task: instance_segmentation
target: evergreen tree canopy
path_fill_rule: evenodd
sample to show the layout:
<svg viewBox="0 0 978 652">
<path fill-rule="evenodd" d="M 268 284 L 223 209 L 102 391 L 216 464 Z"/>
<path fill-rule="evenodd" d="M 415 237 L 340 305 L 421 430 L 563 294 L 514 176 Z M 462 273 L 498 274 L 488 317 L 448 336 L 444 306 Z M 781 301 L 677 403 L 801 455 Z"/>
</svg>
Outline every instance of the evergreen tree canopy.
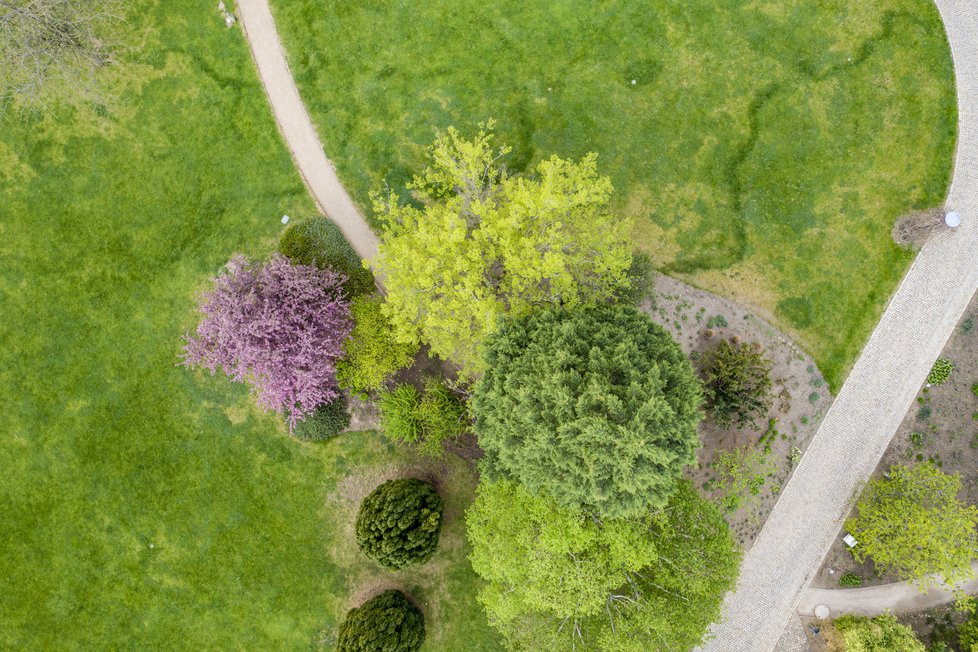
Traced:
<svg viewBox="0 0 978 652">
<path fill-rule="evenodd" d="M 629 221 L 606 212 L 612 191 L 610 180 L 597 174 L 596 155 L 590 154 L 577 163 L 554 156 L 539 163 L 532 178 L 510 176 L 499 163 L 508 148 L 493 149 L 492 133 L 483 129 L 473 141 L 466 141 L 451 127 L 428 152 L 429 165 L 409 186 L 423 206 L 401 205 L 397 196 L 375 196 L 375 208 L 385 224 L 376 263 L 388 290 L 384 308 L 402 338 L 412 342 L 419 336 L 440 357 L 453 360 L 471 372 L 478 370 L 480 344 L 504 313 L 523 314 L 533 307 L 590 305 L 612 299 L 629 283 L 628 270 L 632 262 Z"/>
<path fill-rule="evenodd" d="M 339 628 L 337 647 L 337 652 L 415 652 L 421 648 L 425 638 L 424 616 L 399 590 L 389 590 L 369 600 L 359 607 L 351 610 Z"/>
<path fill-rule="evenodd" d="M 739 563 L 739 552 L 717 507 L 699 497 L 688 481 L 680 481 L 667 506 L 636 518 L 599 520 L 579 509 L 558 506 L 552 498 L 534 496 L 514 481 L 481 482 L 474 505 L 466 513 L 473 569 L 489 583 L 478 595 L 491 620 L 514 650 L 611 650 L 690 649 L 701 640 L 709 624 L 719 616 L 723 595 L 734 585 Z"/>
<path fill-rule="evenodd" d="M 473 391 L 473 407 L 479 444 L 485 452 L 484 469 L 491 477 L 505 476 L 520 481 L 533 493 L 547 493 L 563 506 L 582 507 L 608 518 L 638 515 L 665 504 L 683 467 L 695 462 L 702 390 L 686 357 L 667 332 L 641 313 L 627 306 L 602 306 L 587 310 L 546 310 L 520 319 L 508 320 L 486 344 L 485 372 Z"/>
<path fill-rule="evenodd" d="M 764 417 L 772 405 L 770 373 L 774 363 L 765 356 L 759 343 L 742 343 L 729 339 L 723 339 L 704 355 L 702 365 L 709 412 L 719 427 L 728 428 L 735 424 L 740 428 L 752 422 L 755 417 Z"/>
</svg>

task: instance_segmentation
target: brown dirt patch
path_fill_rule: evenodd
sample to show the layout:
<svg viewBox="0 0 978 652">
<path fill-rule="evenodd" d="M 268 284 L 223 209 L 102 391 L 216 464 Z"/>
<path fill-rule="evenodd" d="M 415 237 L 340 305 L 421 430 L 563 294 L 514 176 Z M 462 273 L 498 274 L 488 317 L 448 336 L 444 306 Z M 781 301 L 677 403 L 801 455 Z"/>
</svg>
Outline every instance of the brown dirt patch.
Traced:
<svg viewBox="0 0 978 652">
<path fill-rule="evenodd" d="M 647 303 L 642 308 L 658 323 L 669 330 L 692 360 L 695 367 L 700 356 L 721 338 L 735 336 L 746 342 L 759 342 L 774 364 L 772 372 L 774 402 L 769 414 L 746 428 L 719 429 L 708 417 L 700 427 L 701 448 L 698 455 L 698 467 L 689 469 L 687 475 L 705 495 L 717 500 L 721 492 L 709 490 L 709 483 L 716 478 L 711 466 L 717 449 L 731 450 L 744 445 L 755 446 L 772 427 L 778 432 L 770 437 L 770 457 L 777 469 L 751 503 L 726 516 L 733 532 L 745 550 L 749 549 L 776 501 L 782 486 L 789 478 L 792 468 L 790 460 L 792 446 L 804 452 L 832 401 L 828 386 L 812 359 L 786 336 L 745 307 L 660 274 L 656 282 L 656 295 L 654 305 Z"/>
</svg>

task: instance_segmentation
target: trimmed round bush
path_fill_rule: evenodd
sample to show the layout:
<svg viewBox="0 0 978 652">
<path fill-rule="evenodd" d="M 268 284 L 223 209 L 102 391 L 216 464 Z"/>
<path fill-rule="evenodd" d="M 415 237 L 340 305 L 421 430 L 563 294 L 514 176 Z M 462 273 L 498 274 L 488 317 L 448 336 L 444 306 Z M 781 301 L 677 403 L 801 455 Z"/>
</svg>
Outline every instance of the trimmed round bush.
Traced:
<svg viewBox="0 0 978 652">
<path fill-rule="evenodd" d="M 414 652 L 419 650 L 425 638 L 424 615 L 412 604 L 402 592 L 395 590 L 389 590 L 369 600 L 359 607 L 350 610 L 339 628 L 337 652 Z"/>
<path fill-rule="evenodd" d="M 340 434 L 349 426 L 350 418 L 347 408 L 347 400 L 344 394 L 340 394 L 336 399 L 329 403 L 319 406 L 312 414 L 297 422 L 293 430 L 293 435 L 300 440 L 309 441 L 325 441 L 333 438 Z"/>
<path fill-rule="evenodd" d="M 378 486 L 361 504 L 355 527 L 358 544 L 364 554 L 383 566 L 392 570 L 423 564 L 430 559 L 436 548 L 441 526 L 443 503 L 437 492 L 430 484 L 418 479 L 410 478 L 389 481 Z"/>
<path fill-rule="evenodd" d="M 282 236 L 279 246 L 280 253 L 287 257 L 293 264 L 314 265 L 321 269 L 328 268 L 341 273 L 348 278 L 344 287 L 349 298 L 374 292 L 376 287 L 372 273 L 363 266 L 361 259 L 344 237 L 338 226 L 325 217 L 315 217 L 297 223 L 289 227 Z"/>
</svg>

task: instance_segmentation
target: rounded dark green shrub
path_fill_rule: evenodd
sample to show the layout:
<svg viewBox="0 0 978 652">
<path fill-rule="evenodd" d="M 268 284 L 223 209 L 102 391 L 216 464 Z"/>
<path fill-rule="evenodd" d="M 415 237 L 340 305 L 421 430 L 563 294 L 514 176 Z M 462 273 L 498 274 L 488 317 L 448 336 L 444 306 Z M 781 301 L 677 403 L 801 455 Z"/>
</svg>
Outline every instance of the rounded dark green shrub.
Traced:
<svg viewBox="0 0 978 652">
<path fill-rule="evenodd" d="M 339 628 L 337 647 L 337 652 L 414 652 L 420 649 L 425 637 L 424 615 L 398 590 L 389 590 L 369 600 L 359 607 L 350 610 Z"/>
<path fill-rule="evenodd" d="M 325 217 L 315 217 L 297 223 L 289 227 L 282 236 L 278 250 L 294 264 L 315 265 L 320 268 L 329 268 L 345 275 L 348 279 L 344 286 L 349 298 L 374 292 L 376 287 L 372 273 L 363 267 L 362 260 L 345 239 L 338 226 Z"/>
<path fill-rule="evenodd" d="M 383 566 L 393 570 L 425 563 L 430 559 L 436 548 L 441 526 L 443 503 L 436 490 L 429 484 L 419 479 L 410 478 L 392 480 L 380 485 L 363 501 L 355 524 L 356 536 L 361 552 Z"/>
<path fill-rule="evenodd" d="M 341 393 L 335 400 L 330 403 L 322 405 L 307 417 L 297 422 L 293 430 L 293 434 L 296 438 L 306 441 L 324 441 L 334 438 L 342 432 L 349 426 L 350 418 L 347 408 L 347 398 Z"/>
<path fill-rule="evenodd" d="M 765 416 L 772 405 L 770 374 L 774 363 L 764 355 L 759 343 L 742 343 L 738 341 L 723 339 L 704 354 L 701 364 L 704 377 L 709 411 L 715 422 L 722 428 L 728 428 L 735 425 L 741 427 L 753 422 L 753 418 Z"/>
</svg>

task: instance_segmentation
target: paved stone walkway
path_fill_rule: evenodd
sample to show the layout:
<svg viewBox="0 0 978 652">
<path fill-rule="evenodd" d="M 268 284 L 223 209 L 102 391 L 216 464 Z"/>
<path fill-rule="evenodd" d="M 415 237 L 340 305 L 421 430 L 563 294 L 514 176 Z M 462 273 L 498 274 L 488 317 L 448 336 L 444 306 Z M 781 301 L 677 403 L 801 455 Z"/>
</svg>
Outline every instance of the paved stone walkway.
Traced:
<svg viewBox="0 0 978 652">
<path fill-rule="evenodd" d="M 267 0 L 236 0 L 237 9 L 261 79 L 277 122 L 305 182 L 322 211 L 336 223 L 361 258 L 371 260 L 377 252 L 377 238 L 341 184 L 331 163 L 326 156 L 315 129 L 300 97 L 287 63 L 286 57 Z"/>
<path fill-rule="evenodd" d="M 899 287 L 794 474 L 790 478 L 756 542 L 745 557 L 737 589 L 725 599 L 725 620 L 711 628 L 715 638 L 700 649 L 706 652 L 773 651 L 789 618 L 795 618 L 802 595 L 827 553 L 864 481 L 870 476 L 978 285 L 978 0 L 937 0 L 949 37 L 954 58 L 959 107 L 960 130 L 955 169 L 947 203 L 948 208 L 960 212 L 964 221 L 957 230 L 936 235 L 922 250 Z"/>
<path fill-rule="evenodd" d="M 805 631 L 805 625 L 797 616 L 789 619 L 775 648 L 775 652 L 811 652 L 812 648 Z"/>
<path fill-rule="evenodd" d="M 823 603 L 832 610 L 832 617 L 848 614 L 868 616 L 875 616 L 886 612 L 899 613 L 919 611 L 949 603 L 955 600 L 953 592 L 945 586 L 936 586 L 922 593 L 915 584 L 907 582 L 896 582 L 877 586 L 852 589 L 838 589 L 808 588 L 802 593 L 797 612 L 802 616 L 813 617 L 815 607 Z M 973 595 L 978 594 L 978 560 L 971 564 L 973 579 L 958 585 L 965 593 Z"/>
</svg>

